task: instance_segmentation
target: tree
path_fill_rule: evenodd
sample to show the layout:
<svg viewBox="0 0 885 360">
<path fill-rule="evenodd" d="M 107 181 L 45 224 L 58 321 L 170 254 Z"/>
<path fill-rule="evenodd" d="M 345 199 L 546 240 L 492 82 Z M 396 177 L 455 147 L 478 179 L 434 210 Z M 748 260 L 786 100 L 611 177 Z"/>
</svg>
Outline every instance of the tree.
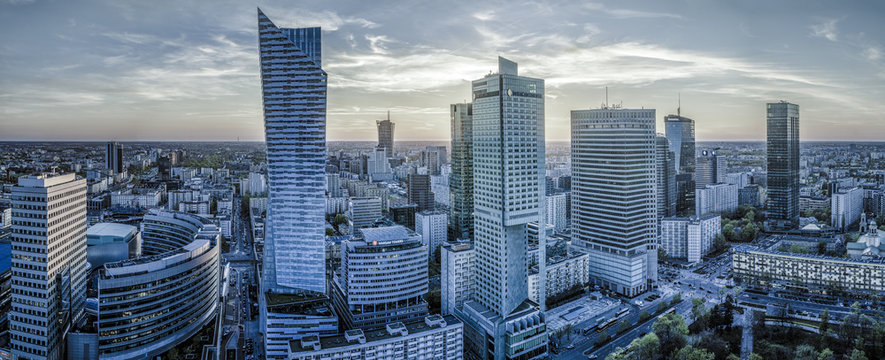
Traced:
<svg viewBox="0 0 885 360">
<path fill-rule="evenodd" d="M 671 300 L 670 302 L 671 306 L 674 306 L 682 301 L 682 298 L 681 293 L 677 293 Z"/>
<path fill-rule="evenodd" d="M 667 257 L 667 253 L 665 249 L 662 247 L 658 247 L 658 258 L 657 258 L 659 263 L 662 262 L 666 261 Z"/>
<path fill-rule="evenodd" d="M 762 356 L 756 353 L 751 353 L 748 358 L 750 360 L 765 360 Z"/>
<path fill-rule="evenodd" d="M 691 310 L 695 320 L 703 316 L 706 312 L 705 301 L 701 298 L 692 298 L 692 308 Z"/>
<path fill-rule="evenodd" d="M 646 310 L 645 310 L 639 314 L 639 321 L 642 322 L 646 321 L 647 320 L 651 317 L 651 314 Z"/>
<path fill-rule="evenodd" d="M 699 348 L 695 348 L 691 346 L 684 346 L 671 358 L 674 360 L 714 360 L 715 356 L 704 349 Z"/>
<path fill-rule="evenodd" d="M 629 348 L 633 350 L 637 360 L 654 360 L 656 355 L 660 349 L 660 341 L 655 333 L 649 333 L 642 337 L 633 340 L 630 345 Z"/>
<path fill-rule="evenodd" d="M 705 349 L 714 355 L 718 359 L 724 359 L 730 352 L 729 344 L 721 337 L 711 332 L 706 332 L 695 345 L 695 347 Z"/>
<path fill-rule="evenodd" d="M 596 343 L 596 345 L 601 345 L 605 343 L 609 340 L 610 337 L 605 329 L 599 335 L 597 338 Z"/>
<path fill-rule="evenodd" d="M 334 225 L 337 226 L 341 224 L 343 224 L 347 222 L 347 219 L 345 215 L 341 214 L 336 214 L 334 221 Z"/>
<path fill-rule="evenodd" d="M 625 332 L 630 329 L 630 325 L 626 320 L 622 320 L 618 325 L 617 333 L 621 333 Z"/>
<path fill-rule="evenodd" d="M 803 344 L 796 347 L 794 354 L 794 360 L 816 360 L 820 354 L 813 346 L 807 344 Z"/>
<path fill-rule="evenodd" d="M 335 230 L 331 228 L 325 228 L 325 235 L 328 236 L 334 236 L 335 234 Z"/>
<path fill-rule="evenodd" d="M 741 360 L 740 357 L 732 353 L 730 353 L 726 359 L 727 360 Z"/>
<path fill-rule="evenodd" d="M 725 238 L 725 239 L 729 241 L 733 241 L 736 239 L 736 235 L 734 229 L 734 225 L 730 223 L 726 223 L 722 228 L 722 234 Z"/>
<path fill-rule="evenodd" d="M 657 312 L 661 313 L 667 310 L 668 307 L 666 302 L 663 302 L 659 304 L 657 308 Z"/>
<path fill-rule="evenodd" d="M 625 349 L 621 347 L 617 347 L 614 351 L 608 354 L 605 358 L 605 360 L 629 360 L 625 352 Z"/>
<path fill-rule="evenodd" d="M 866 356 L 864 351 L 858 349 L 854 349 L 851 354 L 849 358 L 849 360 L 869 360 Z"/>
<path fill-rule="evenodd" d="M 825 349 L 821 351 L 817 358 L 817 360 L 834 360 L 835 356 L 833 352 L 833 351 L 828 348 L 825 348 Z"/>
<path fill-rule="evenodd" d="M 827 249 L 827 245 L 825 241 L 819 241 L 817 245 L 817 254 L 819 255 L 823 255 L 826 253 Z"/>
<path fill-rule="evenodd" d="M 713 244 L 714 249 L 718 251 L 724 249 L 728 247 L 728 243 L 725 236 L 721 233 L 715 237 Z M 733 229 L 732 232 L 733 234 Z"/>
<path fill-rule="evenodd" d="M 829 311 L 825 309 L 823 313 L 821 313 L 820 317 L 819 332 L 821 336 L 825 336 L 829 328 L 829 317 L 830 319 Z"/>
<path fill-rule="evenodd" d="M 667 355 L 685 346 L 687 342 L 688 328 L 682 316 L 678 314 L 673 313 L 663 315 L 656 320 L 653 325 L 653 330 L 660 340 L 661 353 Z"/>
<path fill-rule="evenodd" d="M 744 242 L 749 242 L 754 241 L 756 237 L 759 229 L 753 222 L 749 223 L 741 229 L 741 237 Z"/>
</svg>

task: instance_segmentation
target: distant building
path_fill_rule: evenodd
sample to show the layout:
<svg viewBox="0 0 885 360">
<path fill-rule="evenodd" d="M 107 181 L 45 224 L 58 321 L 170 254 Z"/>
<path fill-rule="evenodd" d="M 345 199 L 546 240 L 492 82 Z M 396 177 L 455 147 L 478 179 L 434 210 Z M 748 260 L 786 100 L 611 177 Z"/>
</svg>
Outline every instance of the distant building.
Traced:
<svg viewBox="0 0 885 360">
<path fill-rule="evenodd" d="M 697 189 L 702 189 L 709 185 L 723 183 L 725 183 L 727 179 L 727 165 L 724 156 L 717 155 L 715 150 L 710 151 L 704 150 L 697 159 L 696 168 L 695 184 Z"/>
<path fill-rule="evenodd" d="M 435 260 L 435 252 L 447 239 L 448 217 L 448 212 L 441 210 L 426 211 L 418 212 L 415 217 L 415 231 L 422 236 L 422 240 L 428 250 L 429 257 Z"/>
<path fill-rule="evenodd" d="M 669 258 L 685 260 L 690 263 L 695 263 L 701 261 L 702 257 L 712 250 L 714 240 L 721 232 L 721 217 L 717 214 L 710 214 L 699 217 L 681 218 L 664 218 L 661 223 L 661 245 Z"/>
<path fill-rule="evenodd" d="M 431 190 L 431 183 L 429 175 L 421 175 L 415 174 L 409 176 L 408 197 L 410 203 L 418 204 L 418 210 L 421 211 L 432 210 L 434 207 L 434 196 Z"/>
<path fill-rule="evenodd" d="M 418 204 L 409 203 L 403 205 L 391 206 L 389 211 L 392 221 L 400 225 L 402 225 L 412 230 L 415 230 L 416 219 L 416 215 L 418 212 Z"/>
<path fill-rule="evenodd" d="M 860 235 L 856 241 L 846 243 L 847 254 L 852 258 L 860 258 L 875 259 L 885 257 L 885 231 L 880 231 L 874 219 L 867 220 L 865 215 L 861 215 Z"/>
<path fill-rule="evenodd" d="M 752 184 L 738 189 L 738 205 L 747 205 L 757 207 L 760 205 L 759 197 L 760 199 L 760 189 L 759 185 Z"/>
<path fill-rule="evenodd" d="M 357 237 L 342 244 L 340 273 L 336 274 L 332 287 L 332 299 L 337 311 L 341 314 L 343 329 L 372 329 L 383 328 L 385 324 L 396 321 L 409 321 L 426 316 L 428 312 L 428 305 L 425 299 L 428 289 L 428 265 L 427 248 L 422 243 L 421 237 L 402 226 L 367 228 L 359 230 Z"/>
<path fill-rule="evenodd" d="M 350 201 L 347 216 L 350 227 L 355 234 L 358 229 L 369 227 L 377 220 L 382 218 L 381 200 L 376 197 L 363 197 L 359 198 L 351 198 Z"/>
<path fill-rule="evenodd" d="M 311 336 L 289 341 L 288 360 L 346 359 L 435 359 L 456 360 L 463 359 L 463 324 L 453 316 L 429 315 L 422 319 L 408 322 L 389 322 L 381 330 L 369 331 L 357 329 L 345 331 L 343 335 L 324 338 Z"/>
<path fill-rule="evenodd" d="M 722 184 L 706 185 L 704 188 L 696 190 L 696 215 L 699 216 L 714 213 L 718 214 L 734 212 L 738 207 L 738 190 L 736 185 L 720 183 Z"/>
<path fill-rule="evenodd" d="M 377 148 L 384 150 L 387 158 L 393 157 L 395 153 L 394 150 L 394 140 L 395 124 L 390 119 L 390 115 L 388 111 L 387 119 L 376 121 L 378 133 L 378 143 Z"/>
<path fill-rule="evenodd" d="M 441 311 L 443 315 L 453 314 L 456 307 L 459 307 L 472 296 L 474 288 L 474 249 L 471 243 L 467 242 L 459 243 L 447 243 L 442 245 L 441 250 Z"/>
<path fill-rule="evenodd" d="M 767 103 L 767 175 L 768 195 L 767 218 L 778 228 L 793 228 L 798 226 L 799 212 L 799 163 L 800 159 L 799 110 L 798 105 L 781 101 L 780 103 Z"/>
<path fill-rule="evenodd" d="M 546 205 L 547 209 L 546 211 L 547 223 L 553 225 L 557 231 L 564 231 L 567 225 L 567 215 L 566 211 L 567 207 L 567 199 L 565 193 L 556 193 L 546 197 Z"/>
<path fill-rule="evenodd" d="M 831 222 L 833 227 L 842 232 L 848 231 L 849 227 L 859 220 L 863 211 L 863 189 L 856 187 L 848 189 L 841 189 L 832 195 L 831 200 Z"/>
<path fill-rule="evenodd" d="M 674 153 L 675 165 L 676 171 L 681 174 L 685 173 L 694 175 L 695 171 L 696 152 L 695 143 L 695 125 L 694 120 L 686 117 L 682 117 L 681 114 L 671 115 L 664 117 L 665 135 L 669 141 L 669 145 L 670 151 Z"/>
<path fill-rule="evenodd" d="M 657 205 L 657 217 L 659 219 L 676 215 L 676 207 L 677 199 L 675 154 L 670 149 L 669 142 L 666 137 L 658 135 L 656 138 L 656 147 Z"/>
<path fill-rule="evenodd" d="M 116 142 L 109 142 L 106 144 L 105 157 L 105 168 L 110 172 L 114 174 L 118 174 L 123 173 L 125 169 L 124 165 L 123 150 L 123 145 Z"/>
</svg>

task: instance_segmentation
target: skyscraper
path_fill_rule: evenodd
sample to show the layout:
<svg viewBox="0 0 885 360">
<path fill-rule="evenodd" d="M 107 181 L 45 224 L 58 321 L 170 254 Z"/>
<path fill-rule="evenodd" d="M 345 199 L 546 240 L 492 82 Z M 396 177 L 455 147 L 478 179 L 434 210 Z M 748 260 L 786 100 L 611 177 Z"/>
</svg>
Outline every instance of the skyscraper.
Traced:
<svg viewBox="0 0 885 360">
<path fill-rule="evenodd" d="M 674 152 L 675 164 L 677 173 L 694 173 L 696 152 L 695 143 L 695 121 L 680 114 L 674 115 L 670 114 L 664 118 L 665 128 L 665 135 L 669 141 L 670 151 Z"/>
<path fill-rule="evenodd" d="M 674 154 L 670 149 L 669 142 L 666 137 L 658 135 L 656 138 L 657 180 L 657 195 L 658 199 L 657 204 L 658 221 L 664 217 L 676 216 L 676 183 L 675 158 Z"/>
<path fill-rule="evenodd" d="M 767 143 L 768 209 L 767 218 L 772 221 L 772 225 L 779 228 L 790 228 L 798 226 L 799 214 L 799 163 L 800 159 L 799 144 L 799 109 L 798 105 L 783 101 L 767 104 Z"/>
<path fill-rule="evenodd" d="M 696 189 L 702 189 L 709 185 L 727 182 L 726 181 L 727 169 L 727 164 L 724 156 L 718 155 L 717 156 L 716 149 L 712 150 L 703 150 L 697 159 L 696 168 L 695 185 Z"/>
<path fill-rule="evenodd" d="M 434 207 L 434 195 L 431 189 L 431 180 L 429 175 L 413 174 L 409 176 L 408 198 L 410 203 L 418 204 L 418 211 L 432 210 Z"/>
<path fill-rule="evenodd" d="M 394 157 L 394 138 L 395 124 L 390 119 L 390 115 L 388 111 L 387 118 L 388 119 L 376 121 L 378 133 L 378 144 L 377 148 L 385 150 L 387 157 Z"/>
<path fill-rule="evenodd" d="M 105 161 L 105 165 L 106 169 L 115 174 L 122 173 L 124 169 L 123 152 L 123 145 L 116 142 L 108 142 L 106 145 Z"/>
<path fill-rule="evenodd" d="M 325 293 L 325 247 L 324 227 L 326 91 L 327 76 L 321 65 L 321 28 L 279 28 L 259 10 L 258 15 L 259 23 L 260 57 L 266 139 L 269 190 L 263 274 L 266 288 L 283 287 Z"/>
<path fill-rule="evenodd" d="M 11 263 L 12 275 L 12 304 L 9 316 L 11 349 L 14 358 L 55 360 L 64 358 L 64 336 L 73 323 L 84 314 L 86 291 L 87 247 L 86 242 L 86 180 L 76 178 L 74 173 L 57 175 L 22 176 L 12 191 L 13 222 L 11 240 L 13 255 Z"/>
<path fill-rule="evenodd" d="M 546 354 L 546 324 L 537 304 L 528 299 L 527 238 L 527 223 L 532 222 L 545 222 L 544 189 L 545 150 L 544 135 L 544 80 L 519 76 L 517 63 L 498 57 L 498 72 L 473 81 L 474 197 L 475 288 L 472 300 L 464 302 L 461 312 L 465 323 L 465 352 L 471 356 L 486 359 L 535 358 Z M 546 248 L 543 235 L 540 240 L 540 249 Z"/>
<path fill-rule="evenodd" d="M 452 138 L 451 145 L 452 149 L 451 170 L 450 180 L 449 237 L 452 241 L 459 239 L 473 240 L 473 186 L 473 145 L 472 104 L 467 102 L 461 104 L 454 104 L 450 106 Z"/>
<path fill-rule="evenodd" d="M 631 297 L 646 292 L 650 275 L 656 272 L 656 242 L 657 234 L 655 109 L 625 109 L 604 107 L 590 110 L 575 110 L 571 111 L 572 145 L 572 235 L 574 243 L 585 248 L 590 254 L 590 281 Z"/>
</svg>

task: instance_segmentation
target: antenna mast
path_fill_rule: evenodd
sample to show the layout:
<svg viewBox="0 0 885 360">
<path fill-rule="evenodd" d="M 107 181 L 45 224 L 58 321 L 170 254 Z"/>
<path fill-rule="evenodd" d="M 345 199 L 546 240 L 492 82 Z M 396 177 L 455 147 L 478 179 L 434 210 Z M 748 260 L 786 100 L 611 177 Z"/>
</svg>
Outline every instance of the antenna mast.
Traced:
<svg viewBox="0 0 885 360">
<path fill-rule="evenodd" d="M 606 85 L 605 90 L 605 101 L 604 108 L 608 108 L 609 101 L 608 98 L 608 88 Z"/>
<path fill-rule="evenodd" d="M 678 93 L 678 99 L 677 112 L 677 116 L 681 117 L 681 93 Z"/>
</svg>

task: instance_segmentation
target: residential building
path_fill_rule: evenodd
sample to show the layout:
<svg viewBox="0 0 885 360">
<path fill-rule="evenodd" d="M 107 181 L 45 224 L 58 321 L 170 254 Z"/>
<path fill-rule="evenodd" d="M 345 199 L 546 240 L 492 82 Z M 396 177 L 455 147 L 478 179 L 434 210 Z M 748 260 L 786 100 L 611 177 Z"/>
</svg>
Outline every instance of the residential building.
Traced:
<svg viewBox="0 0 885 360">
<path fill-rule="evenodd" d="M 449 225 L 449 238 L 473 240 L 473 211 L 474 207 L 473 194 L 474 183 L 473 168 L 473 124 L 472 117 L 473 111 L 471 102 L 450 105 L 452 149 L 451 160 L 450 190 Z"/>
<path fill-rule="evenodd" d="M 567 199 L 565 193 L 556 193 L 546 197 L 546 223 L 553 225 L 556 231 L 564 231 L 567 226 L 567 215 L 566 211 L 567 207 Z"/>
<path fill-rule="evenodd" d="M 473 245 L 469 242 L 448 242 L 442 245 L 440 253 L 441 277 L 441 313 L 444 315 L 454 314 L 457 307 L 459 307 L 473 295 L 474 286 L 474 250 Z"/>
<path fill-rule="evenodd" d="M 447 239 L 448 217 L 448 212 L 441 210 L 431 210 L 427 211 L 418 212 L 415 217 L 415 230 L 422 238 L 422 240 L 428 251 L 430 259 L 436 260 L 436 251 Z"/>
<path fill-rule="evenodd" d="M 605 107 L 591 110 L 575 110 L 571 111 L 572 145 L 572 242 L 589 253 L 591 282 L 630 297 L 643 293 L 649 288 L 649 281 L 655 279 L 657 259 L 657 216 L 655 114 L 655 109 L 626 109 Z"/>
<path fill-rule="evenodd" d="M 408 198 L 410 203 L 418 204 L 418 211 L 434 210 L 434 195 L 431 190 L 431 180 L 429 175 L 414 174 L 409 176 L 408 185 Z"/>
<path fill-rule="evenodd" d="M 547 340 L 543 309 L 529 299 L 527 286 L 528 270 L 526 265 L 527 247 L 526 229 L 529 221 L 546 222 L 544 194 L 545 145 L 544 140 L 544 80 L 518 76 L 518 67 L 515 62 L 498 57 L 498 72 L 472 82 L 473 103 L 474 219 L 474 244 L 475 249 L 474 276 L 474 296 L 455 311 L 465 323 L 465 357 L 500 359 L 544 357 L 547 351 Z M 541 272 L 545 268 L 541 261 Z"/>
<path fill-rule="evenodd" d="M 736 211 L 738 207 L 738 192 L 737 185 L 720 183 L 719 184 L 707 185 L 704 188 L 696 189 L 696 215 L 698 216 L 713 213 L 721 214 L 724 213 L 730 213 Z"/>
<path fill-rule="evenodd" d="M 548 257 L 546 265 L 546 295 L 544 301 L 548 300 L 573 289 L 585 286 L 589 281 L 589 254 L 577 249 L 569 249 L 568 253 L 563 256 L 554 256 Z M 533 301 L 540 303 L 540 291 L 538 286 L 539 274 L 537 266 L 532 266 L 528 281 L 529 294 Z"/>
<path fill-rule="evenodd" d="M 713 243 L 717 235 L 721 234 L 721 217 L 717 214 L 709 214 L 703 216 L 683 217 L 679 218 L 671 217 L 663 219 L 661 223 L 661 245 L 669 258 L 683 260 L 689 263 L 695 263 L 701 261 L 702 257 L 713 249 Z"/>
<path fill-rule="evenodd" d="M 793 228 L 798 226 L 799 212 L 799 168 L 800 154 L 799 143 L 800 139 L 799 130 L 799 105 L 782 101 L 780 103 L 767 103 L 767 180 L 768 192 L 767 217 L 773 226 L 779 228 Z"/>
<path fill-rule="evenodd" d="M 385 148 L 375 148 L 370 153 L 367 160 L 367 172 L 371 182 L 375 182 L 388 181 L 392 179 L 393 175 Z"/>
<path fill-rule="evenodd" d="M 385 151 L 386 158 L 394 157 L 394 140 L 395 124 L 390 119 L 390 114 L 388 111 L 387 118 L 388 119 L 375 121 L 376 123 L 378 134 L 378 143 L 377 148 Z"/>
<path fill-rule="evenodd" d="M 409 321 L 422 318 L 428 314 L 428 305 L 425 299 L 428 289 L 428 265 L 427 247 L 422 244 L 421 236 L 398 225 L 394 226 L 360 229 L 357 237 L 342 244 L 340 272 L 335 275 L 332 285 L 332 295 L 333 303 L 341 317 L 343 329 L 354 329 L 373 330 L 395 321 Z"/>
<path fill-rule="evenodd" d="M 398 359 L 435 359 L 456 360 L 463 359 L 463 324 L 453 316 L 430 315 L 422 319 L 409 322 L 392 322 L 385 325 L 383 329 L 375 331 L 365 331 L 360 329 L 346 330 L 343 335 L 324 338 L 312 336 L 290 341 L 289 345 L 288 360 L 326 360 L 362 359 L 369 360 Z"/>
<path fill-rule="evenodd" d="M 757 208 L 760 204 L 760 185 L 752 184 L 738 189 L 738 205 L 749 205 Z"/>
<path fill-rule="evenodd" d="M 833 227 L 842 232 L 848 231 L 849 227 L 859 220 L 863 211 L 863 190 L 857 186 L 849 189 L 841 189 L 831 195 L 831 223 Z"/>
<path fill-rule="evenodd" d="M 14 359 L 37 359 L 58 360 L 64 358 L 64 337 L 67 332 L 85 313 L 87 257 L 86 232 L 86 180 L 76 177 L 74 173 L 61 174 L 45 174 L 19 177 L 17 186 L 12 187 L 12 230 L 10 238 L 13 254 L 11 263 L 12 279 L 11 309 L 9 313 L 10 347 Z"/>
</svg>

